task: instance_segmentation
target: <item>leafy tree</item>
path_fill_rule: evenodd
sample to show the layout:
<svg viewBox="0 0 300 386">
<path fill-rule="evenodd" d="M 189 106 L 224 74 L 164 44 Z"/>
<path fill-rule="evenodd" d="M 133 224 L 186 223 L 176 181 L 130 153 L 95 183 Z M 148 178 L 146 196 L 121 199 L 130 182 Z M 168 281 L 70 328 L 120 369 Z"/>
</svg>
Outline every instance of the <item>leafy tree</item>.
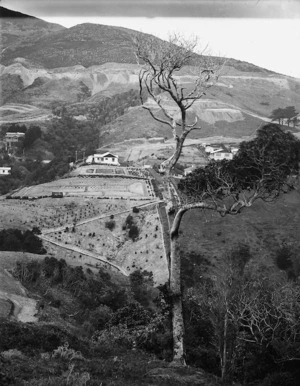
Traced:
<svg viewBox="0 0 300 386">
<path fill-rule="evenodd" d="M 105 227 L 111 231 L 113 231 L 115 227 L 116 223 L 115 224 L 115 220 L 112 219 L 105 222 Z"/>
<path fill-rule="evenodd" d="M 285 117 L 287 120 L 288 126 L 290 126 L 290 124 L 293 118 L 297 115 L 297 110 L 296 112 L 295 106 L 287 106 L 285 109 Z"/>
<path fill-rule="evenodd" d="M 287 121 L 288 126 L 290 126 L 290 123 L 293 122 L 295 127 L 297 120 L 296 115 L 298 114 L 295 108 L 295 106 L 288 106 L 284 108 L 278 108 L 273 110 L 270 117 L 272 120 L 273 121 L 278 121 L 278 123 L 283 125 L 284 123 L 284 119 L 288 120 Z"/>
<path fill-rule="evenodd" d="M 273 121 L 278 121 L 278 124 L 282 124 L 283 119 L 285 116 L 285 114 L 284 109 L 280 108 L 276 108 L 278 109 L 274 109 L 271 114 L 270 117 L 272 120 Z"/>
</svg>

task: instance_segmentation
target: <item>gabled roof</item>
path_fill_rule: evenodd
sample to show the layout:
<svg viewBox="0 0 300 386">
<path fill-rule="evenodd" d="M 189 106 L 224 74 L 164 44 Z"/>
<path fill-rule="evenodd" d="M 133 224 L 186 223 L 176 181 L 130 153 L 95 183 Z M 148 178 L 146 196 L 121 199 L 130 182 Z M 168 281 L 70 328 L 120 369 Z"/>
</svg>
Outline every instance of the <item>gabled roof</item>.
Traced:
<svg viewBox="0 0 300 386">
<path fill-rule="evenodd" d="M 113 154 L 109 152 L 105 152 L 107 153 L 102 154 L 102 157 L 111 157 L 118 158 L 118 156 Z"/>
<path fill-rule="evenodd" d="M 113 154 L 109 152 L 105 152 L 107 153 L 99 154 L 93 154 L 94 158 L 95 156 L 98 157 L 107 157 L 118 158 L 118 156 Z"/>
</svg>

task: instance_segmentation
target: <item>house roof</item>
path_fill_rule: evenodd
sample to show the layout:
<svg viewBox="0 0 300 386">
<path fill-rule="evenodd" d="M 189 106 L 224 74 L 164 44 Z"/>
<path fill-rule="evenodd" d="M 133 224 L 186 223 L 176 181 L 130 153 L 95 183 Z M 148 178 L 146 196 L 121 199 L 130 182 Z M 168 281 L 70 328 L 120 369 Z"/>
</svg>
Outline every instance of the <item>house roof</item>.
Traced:
<svg viewBox="0 0 300 386">
<path fill-rule="evenodd" d="M 25 133 L 21 132 L 7 132 L 6 135 L 6 137 L 14 137 L 25 136 Z"/>
<path fill-rule="evenodd" d="M 107 153 L 99 154 L 95 154 L 92 156 L 103 157 L 109 157 L 118 158 L 118 156 L 113 154 L 109 152 L 105 152 Z"/>
<path fill-rule="evenodd" d="M 197 168 L 194 164 L 193 166 L 186 168 L 184 170 L 185 173 L 188 172 L 195 170 Z"/>
</svg>

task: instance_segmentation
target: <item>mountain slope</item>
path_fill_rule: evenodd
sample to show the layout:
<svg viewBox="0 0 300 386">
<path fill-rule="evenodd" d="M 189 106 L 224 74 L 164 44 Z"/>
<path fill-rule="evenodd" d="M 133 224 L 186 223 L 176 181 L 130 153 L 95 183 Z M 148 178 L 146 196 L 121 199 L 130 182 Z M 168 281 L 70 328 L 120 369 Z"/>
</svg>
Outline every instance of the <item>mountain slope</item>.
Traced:
<svg viewBox="0 0 300 386">
<path fill-rule="evenodd" d="M 134 54 L 133 38 L 141 33 L 125 28 L 91 24 L 80 24 L 68 29 L 21 14 L 14 17 L 8 10 L 8 17 L 2 19 L 2 32 L 8 36 L 2 55 L 0 70 L 2 116 L 0 122 L 18 122 L 20 115 L 13 116 L 11 105 L 17 110 L 22 108 L 22 104 L 31 105 L 33 109 L 40 108 L 40 113 L 34 116 L 45 116 L 45 110 L 50 112 L 53 106 L 59 104 L 67 106 L 75 103 L 98 104 L 101 100 L 138 88 L 138 76 L 139 70 Z M 224 135 L 237 137 L 247 135 L 267 120 L 274 108 L 292 105 L 300 111 L 300 80 L 275 73 L 249 63 L 228 59 L 218 82 L 206 95 L 206 99 L 196 102 L 191 113 L 196 114 L 204 127 L 200 135 Z M 105 143 L 112 142 L 114 136 L 125 139 L 149 136 L 168 136 L 166 128 L 159 125 L 141 108 L 126 110 L 124 115 L 103 128 Z M 188 87 L 196 80 L 191 68 L 187 67 L 178 72 L 178 81 Z M 175 109 L 170 103 L 169 110 Z M 22 116 L 22 122 L 26 121 L 26 117 Z"/>
<path fill-rule="evenodd" d="M 46 36 L 42 36 L 41 39 L 28 41 L 25 46 L 20 44 L 13 47 L 13 50 L 9 47 L 3 52 L 2 63 L 8 65 L 12 63 L 16 57 L 21 57 L 36 65 L 47 68 L 51 68 L 72 66 L 80 64 L 86 67 L 97 65 L 109 62 L 132 63 L 136 62 L 133 50 L 133 44 L 132 37 L 135 31 L 127 30 L 123 28 L 100 25 L 96 25 L 87 23 L 74 26 L 71 28 L 52 32 Z"/>
<path fill-rule="evenodd" d="M 29 44 L 33 44 L 44 36 L 65 29 L 65 27 L 57 24 L 49 23 L 40 19 L 18 12 L 13 11 L 0 6 L 1 24 L 1 45 L 2 55 L 4 55 L 6 50 L 12 52 L 19 47 L 21 47 L 24 43 Z"/>
</svg>

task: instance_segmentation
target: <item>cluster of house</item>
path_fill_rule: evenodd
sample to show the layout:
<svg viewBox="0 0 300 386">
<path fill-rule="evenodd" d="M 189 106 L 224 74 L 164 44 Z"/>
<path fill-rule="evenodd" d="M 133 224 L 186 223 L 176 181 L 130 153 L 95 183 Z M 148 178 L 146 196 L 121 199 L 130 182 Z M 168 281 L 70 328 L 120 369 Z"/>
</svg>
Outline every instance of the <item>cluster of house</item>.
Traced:
<svg viewBox="0 0 300 386">
<path fill-rule="evenodd" d="M 229 145 L 220 144 L 216 144 L 208 145 L 204 144 L 205 153 L 206 153 L 209 159 L 216 160 L 231 160 L 238 151 L 238 147 L 234 147 Z M 85 161 L 88 164 L 98 164 L 116 166 L 120 166 L 119 160 L 119 156 L 114 154 L 110 152 L 108 152 L 101 154 L 94 154 L 87 157 Z M 193 171 L 197 166 L 193 165 L 189 167 L 184 169 L 174 167 L 173 175 L 180 178 L 187 175 Z"/>
</svg>

